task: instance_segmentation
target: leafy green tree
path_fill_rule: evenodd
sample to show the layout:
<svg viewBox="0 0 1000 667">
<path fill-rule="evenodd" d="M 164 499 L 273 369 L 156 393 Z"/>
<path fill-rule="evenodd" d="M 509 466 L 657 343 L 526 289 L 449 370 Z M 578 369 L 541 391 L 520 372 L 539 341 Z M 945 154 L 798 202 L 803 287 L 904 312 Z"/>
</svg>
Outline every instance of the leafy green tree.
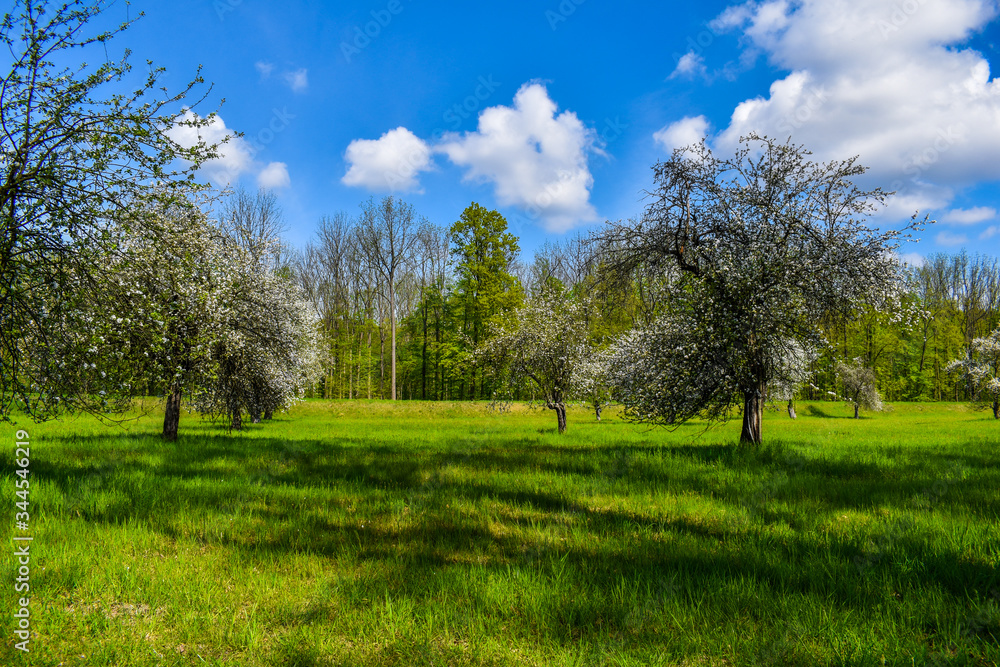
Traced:
<svg viewBox="0 0 1000 667">
<path fill-rule="evenodd" d="M 454 295 L 461 317 L 461 332 L 469 339 L 474 349 L 488 337 L 492 328 L 498 324 L 503 313 L 509 313 L 520 304 L 523 297 L 521 286 L 511 270 L 520 250 L 517 238 L 507 230 L 507 221 L 498 211 L 486 209 L 473 201 L 450 228 L 453 257 L 455 261 L 456 285 Z M 472 373 L 469 395 L 475 397 L 478 367 Z M 482 396 L 482 383 L 478 388 Z"/>
</svg>

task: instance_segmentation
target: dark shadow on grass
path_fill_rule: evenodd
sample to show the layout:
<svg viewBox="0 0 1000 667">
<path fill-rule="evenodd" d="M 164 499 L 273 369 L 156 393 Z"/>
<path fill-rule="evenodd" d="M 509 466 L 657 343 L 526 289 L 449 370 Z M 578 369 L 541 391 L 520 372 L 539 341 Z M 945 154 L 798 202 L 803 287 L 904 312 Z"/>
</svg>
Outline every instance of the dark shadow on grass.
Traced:
<svg viewBox="0 0 1000 667">
<path fill-rule="evenodd" d="M 554 580 L 562 567 L 570 567 L 572 589 L 584 594 L 546 601 L 539 629 L 555 638 L 598 637 L 606 631 L 640 639 L 654 632 L 629 609 L 611 603 L 604 594 L 625 582 L 649 589 L 668 576 L 682 581 L 682 604 L 690 605 L 747 577 L 779 595 L 793 593 L 844 608 L 874 608 L 881 604 L 886 580 L 918 591 L 939 588 L 960 600 L 1000 585 L 995 568 L 950 549 L 930 550 L 926 536 L 876 524 L 857 537 L 812 532 L 810 521 L 847 508 L 865 511 L 882 505 L 910 509 L 913 497 L 941 482 L 940 473 L 957 462 L 979 475 L 971 481 L 954 480 L 930 497 L 931 510 L 975 505 L 977 515 L 1000 511 L 995 496 L 997 457 L 971 448 L 968 457 L 920 452 L 921 459 L 886 470 L 876 464 L 798 453 L 794 445 L 778 443 L 755 450 L 716 445 L 574 447 L 503 438 L 479 448 L 367 446 L 363 439 L 294 440 L 213 434 L 165 445 L 152 436 L 130 436 L 110 446 L 106 437 L 72 439 L 63 456 L 33 459 L 32 474 L 57 488 L 74 505 L 60 509 L 42 504 L 38 511 L 104 526 L 139 520 L 164 537 L 228 548 L 250 557 L 309 553 L 335 561 L 381 563 L 368 578 L 345 582 L 344 596 L 364 601 L 397 594 L 423 600 L 442 593 L 442 573 L 484 571 L 494 577 L 512 577 L 516 571 Z M 709 494 L 728 513 L 751 513 L 752 521 L 743 525 L 721 516 L 649 511 L 591 504 L 581 493 L 557 489 L 556 481 L 569 474 L 581 476 L 581 484 L 599 484 L 604 496 L 643 494 L 668 484 L 671 494 Z M 321 601 L 302 612 L 301 620 L 324 612 Z M 474 588 L 470 593 L 484 609 L 492 602 Z M 554 482 L 549 486 L 519 476 L 529 473 Z M 736 482 L 723 482 L 721 473 L 741 473 Z M 813 519 L 797 512 L 806 500 Z M 307 653 L 290 657 L 310 665 Z M 759 607 L 747 600 L 747 614 Z"/>
</svg>

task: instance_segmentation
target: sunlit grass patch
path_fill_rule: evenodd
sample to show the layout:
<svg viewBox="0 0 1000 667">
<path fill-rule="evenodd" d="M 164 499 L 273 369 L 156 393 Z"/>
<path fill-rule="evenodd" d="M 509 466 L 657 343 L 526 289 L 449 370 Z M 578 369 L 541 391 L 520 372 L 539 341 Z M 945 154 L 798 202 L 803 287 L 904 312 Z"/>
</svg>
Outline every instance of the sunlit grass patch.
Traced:
<svg viewBox="0 0 1000 667">
<path fill-rule="evenodd" d="M 796 422 L 778 411 L 766 413 L 764 446 L 754 451 L 735 446 L 739 424 L 710 429 L 694 424 L 672 432 L 623 423 L 611 410 L 600 424 L 584 408 L 570 410 L 568 433 L 559 437 L 551 412 L 524 407 L 507 414 L 492 413 L 485 404 L 311 402 L 238 434 L 184 414 L 179 441 L 167 444 L 158 439 L 159 414 L 109 429 L 85 418 L 23 427 L 32 434 L 32 653 L 24 657 L 6 641 L 2 664 L 478 665 L 883 664 L 976 664 L 996 664 L 1000 653 L 1000 529 L 1000 426 L 987 414 L 948 404 L 896 405 L 894 411 L 853 420 L 851 408 L 833 403 L 802 404 Z M 13 460 L 6 453 L 2 500 L 13 508 Z M 12 583 L 16 565 L 9 550 L 0 559 L 0 571 Z M 13 610 L 12 585 L 5 598 Z"/>
</svg>

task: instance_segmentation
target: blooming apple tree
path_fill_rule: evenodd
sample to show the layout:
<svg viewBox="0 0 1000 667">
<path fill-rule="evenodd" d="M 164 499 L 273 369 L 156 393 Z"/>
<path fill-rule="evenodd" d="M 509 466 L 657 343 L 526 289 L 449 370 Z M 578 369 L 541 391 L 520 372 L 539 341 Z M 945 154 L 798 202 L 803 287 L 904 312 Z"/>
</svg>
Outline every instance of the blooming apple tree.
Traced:
<svg viewBox="0 0 1000 667">
<path fill-rule="evenodd" d="M 228 305 L 218 314 L 222 317 L 220 335 L 213 341 L 212 355 L 217 367 L 215 379 L 198 392 L 194 405 L 201 413 L 222 415 L 233 429 L 240 430 L 244 412 L 259 422 L 262 413 L 268 419 L 275 410 L 288 408 L 295 401 L 303 397 L 306 387 L 318 370 L 317 324 L 316 319 L 299 286 L 283 273 L 269 270 L 240 248 L 229 246 L 230 259 L 237 258 L 222 298 Z"/>
<path fill-rule="evenodd" d="M 768 383 L 796 380 L 785 361 L 799 348 L 818 347 L 822 341 L 818 323 L 844 316 L 863 302 L 878 305 L 899 291 L 899 267 L 891 252 L 916 224 L 913 220 L 902 230 L 877 231 L 868 227 L 863 220 L 883 204 L 886 196 L 880 189 L 865 191 L 851 182 L 866 170 L 853 159 L 814 164 L 804 148 L 755 135 L 745 138 L 733 158 L 716 158 L 704 142 L 674 152 L 671 158 L 654 166 L 655 189 L 641 219 L 610 224 L 596 237 L 606 272 L 629 276 L 638 265 L 678 276 L 669 281 L 665 311 L 653 325 L 623 338 L 611 365 L 626 416 L 645 422 L 673 425 L 697 417 L 725 419 L 742 406 L 741 443 L 760 444 L 762 414 Z"/>
<path fill-rule="evenodd" d="M 556 411 L 559 434 L 566 431 L 566 402 L 573 393 L 578 377 L 578 369 L 588 353 L 588 335 L 584 307 L 560 290 L 544 290 L 529 299 L 515 311 L 511 321 L 500 326 L 494 335 L 477 349 L 476 354 L 486 367 L 492 368 L 499 386 L 510 395 L 525 390 L 540 392 L 546 408 Z"/>
<path fill-rule="evenodd" d="M 974 339 L 964 358 L 952 361 L 947 367 L 948 372 L 960 373 L 967 381 L 976 400 L 989 405 L 996 419 L 1000 419 L 1000 327 L 987 336 Z"/>
<path fill-rule="evenodd" d="M 866 367 L 859 358 L 848 364 L 838 363 L 836 369 L 837 374 L 844 386 L 846 400 L 854 406 L 854 418 L 858 420 L 860 408 L 880 413 L 884 408 L 881 397 L 876 387 L 876 377 L 873 369 Z"/>
</svg>

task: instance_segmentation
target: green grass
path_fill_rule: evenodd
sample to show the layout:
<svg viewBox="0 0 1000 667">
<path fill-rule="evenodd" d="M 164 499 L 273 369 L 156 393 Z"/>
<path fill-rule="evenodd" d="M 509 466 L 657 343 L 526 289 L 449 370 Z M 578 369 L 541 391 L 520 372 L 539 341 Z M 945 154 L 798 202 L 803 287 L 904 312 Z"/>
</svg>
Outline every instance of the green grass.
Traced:
<svg viewBox="0 0 1000 667">
<path fill-rule="evenodd" d="M 710 430 L 692 424 L 672 432 L 625 424 L 612 413 L 599 424 L 584 409 L 571 410 L 567 435 L 556 435 L 554 413 L 542 410 L 495 415 L 479 404 L 312 402 L 237 435 L 185 414 L 178 443 L 161 443 L 159 413 L 129 424 L 127 431 L 82 418 L 37 425 L 21 422 L 31 435 L 31 654 L 13 650 L 16 562 L 9 546 L 0 557 L 3 593 L 1 665 L 995 665 L 1000 664 L 1000 426 L 990 415 L 953 404 L 910 404 L 856 421 L 841 403 L 799 404 L 796 422 L 778 411 L 766 414 L 763 448 L 752 452 L 735 447 L 739 423 Z M 14 536 L 14 429 L 5 426 L 0 487 Z"/>
</svg>

